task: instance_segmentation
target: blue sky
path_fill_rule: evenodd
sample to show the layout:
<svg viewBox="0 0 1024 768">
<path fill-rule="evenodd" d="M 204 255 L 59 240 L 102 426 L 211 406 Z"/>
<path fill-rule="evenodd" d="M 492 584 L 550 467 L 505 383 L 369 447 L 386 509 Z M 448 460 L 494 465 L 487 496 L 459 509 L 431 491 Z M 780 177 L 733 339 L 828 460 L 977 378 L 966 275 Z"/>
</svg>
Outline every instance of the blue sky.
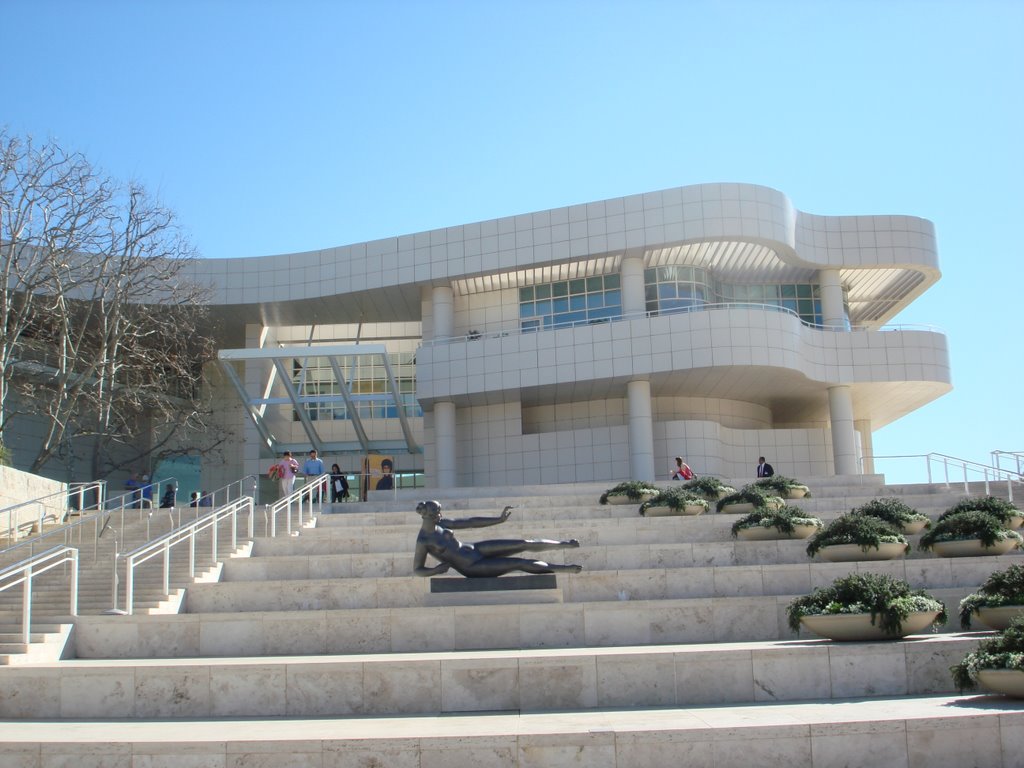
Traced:
<svg viewBox="0 0 1024 768">
<path fill-rule="evenodd" d="M 3 0 L 4 56 L 0 122 L 15 134 L 51 137 L 82 152 L 113 177 L 138 179 L 174 209 L 204 256 L 252 256 L 314 249 L 687 184 L 723 181 L 759 183 L 781 190 L 802 210 L 819 214 L 910 214 L 936 222 L 943 279 L 896 320 L 939 326 L 949 337 L 955 391 L 874 435 L 876 455 L 941 453 L 985 462 L 992 450 L 1022 450 L 1019 228 L 1024 221 L 1024 3 L 1009 0 L 810 2 L 568 2 L 320 2 Z M 892 480 L 923 479 L 924 460 L 886 461 L 878 466 Z"/>
</svg>

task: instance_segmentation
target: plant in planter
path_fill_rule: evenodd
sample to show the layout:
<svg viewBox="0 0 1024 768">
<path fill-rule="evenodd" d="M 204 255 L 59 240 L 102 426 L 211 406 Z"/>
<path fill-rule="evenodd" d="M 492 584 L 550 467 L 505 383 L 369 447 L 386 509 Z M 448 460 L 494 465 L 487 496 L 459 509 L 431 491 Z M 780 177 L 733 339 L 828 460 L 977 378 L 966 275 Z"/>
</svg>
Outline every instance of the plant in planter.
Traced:
<svg viewBox="0 0 1024 768">
<path fill-rule="evenodd" d="M 735 492 L 736 489 L 723 483 L 719 478 L 708 476 L 702 476 L 691 480 L 684 483 L 681 488 L 703 496 L 709 500 L 714 501 L 722 497 Z"/>
<path fill-rule="evenodd" d="M 977 615 L 982 622 L 995 629 L 1003 629 L 1015 615 L 1024 615 L 1024 566 L 1015 564 L 1004 570 L 993 572 L 977 591 L 964 598 L 959 605 L 960 624 L 963 629 L 970 629 L 973 615 Z M 1001 626 L 993 626 L 998 622 Z"/>
<path fill-rule="evenodd" d="M 763 489 L 771 495 L 775 495 L 784 498 L 801 498 L 810 497 L 810 491 L 808 487 L 796 480 L 779 475 L 775 475 L 755 481 L 754 486 Z"/>
<path fill-rule="evenodd" d="M 975 651 L 967 653 L 961 662 L 950 668 L 954 683 L 960 691 L 975 689 L 979 683 L 990 690 L 1019 697 L 1024 695 L 1024 618 L 1018 618 L 1011 622 L 1007 629 L 994 637 L 982 640 Z"/>
<path fill-rule="evenodd" d="M 931 520 L 926 516 L 919 513 L 897 498 L 879 498 L 870 501 L 852 510 L 851 514 L 869 515 L 889 523 L 895 528 L 905 534 L 914 534 L 931 527 Z"/>
<path fill-rule="evenodd" d="M 919 631 L 933 623 L 943 624 L 948 620 L 944 604 L 922 590 L 913 590 L 907 582 L 885 574 L 853 573 L 835 580 L 830 586 L 817 588 L 810 594 L 793 600 L 787 608 L 788 625 L 796 633 L 804 626 L 818 634 L 838 639 L 896 638 Z M 829 617 L 841 617 L 832 622 L 815 620 Z"/>
<path fill-rule="evenodd" d="M 734 523 L 731 529 L 732 537 L 749 540 L 798 539 L 806 538 L 822 528 L 823 522 L 818 518 L 808 516 L 795 506 L 786 506 L 779 508 L 766 508 L 753 511 Z"/>
<path fill-rule="evenodd" d="M 601 495 L 599 500 L 602 505 L 613 503 L 640 503 L 654 497 L 659 491 L 652 484 L 644 481 L 623 481 Z"/>
<path fill-rule="evenodd" d="M 806 550 L 809 556 L 821 555 L 822 559 L 834 562 L 866 560 L 891 559 L 902 555 L 911 549 L 902 533 L 887 522 L 869 515 L 849 514 L 833 520 L 811 539 Z"/>
<path fill-rule="evenodd" d="M 972 510 L 944 516 L 927 532 L 921 537 L 919 548 L 923 550 L 934 550 L 938 556 L 966 556 L 1003 554 L 1021 545 L 1021 535 L 1015 531 L 1007 529 L 997 517 L 987 512 Z"/>
<path fill-rule="evenodd" d="M 644 502 L 640 505 L 639 514 L 655 516 L 672 515 L 697 515 L 707 511 L 709 504 L 706 499 L 685 488 L 675 486 L 660 491 L 655 497 Z"/>
<path fill-rule="evenodd" d="M 1010 502 L 1000 498 L 991 496 L 965 498 L 945 511 L 939 516 L 939 521 L 964 512 L 973 511 L 979 511 L 987 513 L 995 517 L 1003 524 L 1004 528 L 1013 529 L 1020 528 L 1024 520 L 1024 513 Z"/>
<path fill-rule="evenodd" d="M 768 493 L 762 489 L 752 485 L 747 485 L 738 491 L 724 496 L 717 501 L 716 511 L 728 513 L 745 513 L 756 509 L 777 508 L 784 506 L 785 502 L 782 498 Z"/>
</svg>

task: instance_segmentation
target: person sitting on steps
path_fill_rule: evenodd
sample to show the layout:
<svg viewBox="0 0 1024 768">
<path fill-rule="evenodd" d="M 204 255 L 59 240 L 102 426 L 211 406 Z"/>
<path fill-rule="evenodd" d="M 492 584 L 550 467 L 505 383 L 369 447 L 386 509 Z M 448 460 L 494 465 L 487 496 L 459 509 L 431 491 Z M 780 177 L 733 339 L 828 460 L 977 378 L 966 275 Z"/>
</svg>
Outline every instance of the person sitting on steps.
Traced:
<svg viewBox="0 0 1024 768">
<path fill-rule="evenodd" d="M 417 538 L 414 559 L 414 573 L 418 576 L 428 577 L 442 574 L 452 569 L 467 577 L 495 577 L 514 571 L 521 571 L 532 574 L 580 573 L 582 565 L 553 564 L 540 560 L 512 556 L 527 551 L 541 551 L 580 547 L 578 540 L 559 541 L 542 539 L 527 540 L 517 539 L 484 541 L 472 543 L 459 542 L 452 530 L 486 527 L 503 523 L 509 518 L 513 507 L 507 505 L 498 517 L 476 517 L 461 519 L 442 518 L 440 502 L 424 501 L 418 504 L 416 510 L 422 516 L 422 526 Z M 426 559 L 428 554 L 440 561 L 438 565 L 427 568 Z"/>
</svg>

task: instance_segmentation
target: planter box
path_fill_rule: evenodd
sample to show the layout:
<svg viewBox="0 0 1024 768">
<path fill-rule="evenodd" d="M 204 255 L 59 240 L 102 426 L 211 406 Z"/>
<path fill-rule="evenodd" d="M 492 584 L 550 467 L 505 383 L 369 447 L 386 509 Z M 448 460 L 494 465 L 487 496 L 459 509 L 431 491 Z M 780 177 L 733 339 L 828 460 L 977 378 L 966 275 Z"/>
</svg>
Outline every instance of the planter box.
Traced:
<svg viewBox="0 0 1024 768">
<path fill-rule="evenodd" d="M 702 514 L 705 510 L 704 505 L 686 505 L 681 509 L 675 509 L 671 507 L 662 505 L 650 506 L 645 510 L 644 515 L 648 517 L 671 516 L 694 516 Z"/>
<path fill-rule="evenodd" d="M 607 503 L 615 505 L 626 505 L 633 504 L 638 505 L 655 497 L 655 494 L 642 494 L 639 499 L 630 499 L 627 495 L 621 494 L 607 496 Z"/>
<path fill-rule="evenodd" d="M 782 540 L 797 539 L 806 539 L 818 531 L 818 525 L 794 525 L 793 533 L 785 533 L 775 528 L 759 526 L 743 529 L 737 532 L 737 538 L 741 540 L 750 541 Z"/>
<path fill-rule="evenodd" d="M 786 499 L 803 499 L 809 492 L 809 488 L 806 486 L 794 486 L 794 487 L 787 489 L 785 493 L 781 495 Z"/>
<path fill-rule="evenodd" d="M 903 524 L 901 531 L 904 535 L 912 535 L 917 534 L 924 530 L 928 522 L 927 520 L 922 520 L 918 521 Z"/>
<path fill-rule="evenodd" d="M 981 685 L 991 691 L 1017 698 L 1024 698 L 1024 671 L 1009 669 L 983 669 L 978 671 L 978 680 Z"/>
<path fill-rule="evenodd" d="M 754 509 L 754 504 L 747 502 L 736 502 L 730 504 L 724 505 L 721 510 L 721 514 L 746 514 L 752 512 Z"/>
<path fill-rule="evenodd" d="M 1016 617 L 1024 614 L 1024 605 L 1018 606 L 985 607 L 979 608 L 974 614 L 980 622 L 991 629 L 999 631 L 1005 630 L 1009 625 L 1012 619 Z"/>
<path fill-rule="evenodd" d="M 933 552 L 940 557 L 996 556 L 1004 554 L 1014 549 L 1018 542 L 1014 539 L 1005 539 L 990 547 L 983 546 L 980 540 L 975 539 L 938 542 L 932 546 Z"/>
<path fill-rule="evenodd" d="M 880 543 L 879 548 L 870 547 L 866 550 L 862 549 L 860 545 L 854 544 L 826 545 L 819 550 L 818 555 L 821 559 L 830 562 L 846 562 L 896 559 L 905 555 L 905 545 L 897 542 Z"/>
<path fill-rule="evenodd" d="M 838 641 L 862 641 L 892 639 L 898 639 L 907 635 L 919 633 L 932 624 L 939 615 L 938 611 L 912 612 L 902 624 L 901 632 L 897 634 L 886 633 L 878 626 L 871 623 L 871 614 L 844 614 L 805 616 L 801 618 L 801 624 L 807 629 L 817 635 Z"/>
</svg>

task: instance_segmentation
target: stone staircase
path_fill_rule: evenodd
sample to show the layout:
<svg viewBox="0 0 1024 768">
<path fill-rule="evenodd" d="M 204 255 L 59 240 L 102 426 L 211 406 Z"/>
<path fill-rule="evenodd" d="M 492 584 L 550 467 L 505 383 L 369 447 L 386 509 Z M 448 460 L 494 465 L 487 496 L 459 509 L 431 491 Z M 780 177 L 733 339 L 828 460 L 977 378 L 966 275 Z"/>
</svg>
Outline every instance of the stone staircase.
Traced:
<svg viewBox="0 0 1024 768">
<path fill-rule="evenodd" d="M 149 611 L 130 616 L 80 615 L 61 661 L 32 661 L 0 669 L 0 757 L 17 766 L 79 765 L 404 766 L 749 766 L 784 761 L 795 766 L 1021 766 L 1024 705 L 1002 697 L 956 694 L 948 670 L 987 633 L 959 633 L 955 606 L 990 574 L 1020 556 L 942 559 L 914 550 L 905 560 L 828 564 L 808 559 L 800 541 L 742 542 L 728 534 L 735 515 L 641 518 L 633 506 L 599 506 L 600 486 L 578 486 L 438 491 L 447 516 L 494 515 L 507 503 L 518 507 L 501 527 L 466 531 L 465 540 L 523 537 L 578 538 L 580 549 L 548 553 L 552 562 L 583 562 L 583 573 L 557 577 L 557 590 L 435 594 L 428 580 L 410 576 L 418 522 L 414 497 L 330 507 L 298 535 L 255 539 L 250 550 L 226 554 L 218 572 L 185 588 L 179 613 Z M 953 619 L 938 632 L 888 643 L 837 643 L 789 632 L 784 615 L 788 601 L 853 570 L 891 573 L 943 599 Z M 881 476 L 807 479 L 814 497 L 792 503 L 826 520 L 878 496 L 896 495 L 933 519 L 962 496 L 962 490 L 931 486 L 886 487 Z"/>
</svg>

